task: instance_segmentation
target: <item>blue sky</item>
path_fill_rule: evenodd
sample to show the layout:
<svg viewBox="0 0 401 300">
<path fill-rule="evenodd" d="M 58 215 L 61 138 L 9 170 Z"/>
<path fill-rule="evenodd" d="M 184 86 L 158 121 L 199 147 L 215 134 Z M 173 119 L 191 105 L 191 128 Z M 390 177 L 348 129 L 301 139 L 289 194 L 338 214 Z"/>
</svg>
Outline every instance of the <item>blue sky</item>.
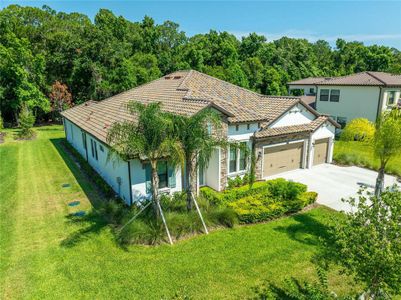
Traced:
<svg viewBox="0 0 401 300">
<path fill-rule="evenodd" d="M 165 1 L 97 1 L 91 0 L 81 1 L 13 1 L 1 0 L 0 7 L 4 7 L 10 4 L 30 5 L 40 7 L 45 4 L 58 11 L 72 12 L 76 11 L 86 14 L 93 19 L 99 8 L 107 8 L 111 10 L 117 15 L 121 15 L 132 21 L 139 21 L 146 15 L 153 17 L 157 23 L 169 20 L 179 23 L 183 31 L 190 35 L 207 32 L 211 29 L 230 32 L 240 37 L 251 32 L 263 34 L 270 40 L 286 36 L 300 38 L 306 38 L 311 41 L 319 39 L 325 39 L 333 45 L 338 37 L 348 40 L 354 40 L 363 41 L 366 45 L 377 44 L 395 47 L 401 50 L 401 1 L 273 1 Z"/>
</svg>

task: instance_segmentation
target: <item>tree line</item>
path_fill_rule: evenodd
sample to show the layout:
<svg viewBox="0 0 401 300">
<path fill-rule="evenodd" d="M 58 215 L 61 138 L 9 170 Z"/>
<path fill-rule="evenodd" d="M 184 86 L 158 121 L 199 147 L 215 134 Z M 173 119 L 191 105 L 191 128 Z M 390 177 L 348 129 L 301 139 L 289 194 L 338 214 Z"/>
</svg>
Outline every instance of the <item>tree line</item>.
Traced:
<svg viewBox="0 0 401 300">
<path fill-rule="evenodd" d="M 62 107 L 81 103 L 90 99 L 99 100 L 142 84 L 179 69 L 194 69 L 264 94 L 287 95 L 287 82 L 310 76 L 339 76 L 367 70 L 401 73 L 401 52 L 397 49 L 379 45 L 367 46 L 360 42 L 347 42 L 339 38 L 332 48 L 327 41 L 321 40 L 311 43 L 306 40 L 285 37 L 269 43 L 265 36 L 252 33 L 240 39 L 229 33 L 212 30 L 205 34 L 199 34 L 189 37 L 171 20 L 157 25 L 151 17 L 145 16 L 141 22 L 132 22 L 105 9 L 100 9 L 93 21 L 85 14 L 57 12 L 46 5 L 40 8 L 11 5 L 0 11 L 0 110 L 6 124 L 15 123 L 22 108 L 27 107 L 40 119 L 52 118 Z"/>
</svg>

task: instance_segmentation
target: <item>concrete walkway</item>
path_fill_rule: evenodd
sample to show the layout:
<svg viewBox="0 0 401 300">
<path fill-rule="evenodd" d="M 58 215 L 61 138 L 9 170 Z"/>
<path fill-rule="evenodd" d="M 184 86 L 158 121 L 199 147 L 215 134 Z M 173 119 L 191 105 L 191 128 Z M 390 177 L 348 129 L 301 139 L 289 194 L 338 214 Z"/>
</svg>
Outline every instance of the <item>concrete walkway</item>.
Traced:
<svg viewBox="0 0 401 300">
<path fill-rule="evenodd" d="M 301 169 L 283 173 L 269 177 L 268 179 L 279 178 L 283 178 L 303 183 L 308 186 L 308 190 L 319 192 L 317 203 L 325 205 L 336 210 L 351 211 L 351 207 L 347 204 L 341 201 L 342 198 L 357 197 L 357 192 L 361 186 L 367 186 L 369 190 L 373 191 L 377 175 L 377 172 L 366 169 L 353 166 L 346 167 L 342 167 L 330 164 L 324 164 L 315 166 L 310 169 Z M 385 186 L 390 186 L 394 184 L 398 184 L 401 187 L 394 176 L 385 175 Z"/>
</svg>

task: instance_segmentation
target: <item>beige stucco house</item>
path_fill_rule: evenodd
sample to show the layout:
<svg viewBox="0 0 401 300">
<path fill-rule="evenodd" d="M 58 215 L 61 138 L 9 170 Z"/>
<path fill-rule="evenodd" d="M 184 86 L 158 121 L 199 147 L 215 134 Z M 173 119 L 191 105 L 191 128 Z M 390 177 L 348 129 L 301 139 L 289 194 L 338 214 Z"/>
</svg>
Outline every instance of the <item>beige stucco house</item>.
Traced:
<svg viewBox="0 0 401 300">
<path fill-rule="evenodd" d="M 339 125 L 329 117 L 321 115 L 298 97 L 277 97 L 261 95 L 199 72 L 192 71 L 178 71 L 143 85 L 98 102 L 90 101 L 67 110 L 62 113 L 67 140 L 110 185 L 128 205 L 150 196 L 150 171 L 148 162 L 137 157 L 125 161 L 121 159 L 107 160 L 109 148 L 106 138 L 109 128 L 116 122 L 127 120 L 135 121 L 133 116 L 127 113 L 126 104 L 130 101 L 138 101 L 143 103 L 160 102 L 163 110 L 177 114 L 191 115 L 207 108 L 212 108 L 220 114 L 222 125 L 218 133 L 229 140 L 245 144 L 256 151 L 256 171 L 258 179 L 263 179 L 278 173 L 300 168 L 312 168 L 315 164 L 331 163 L 335 129 Z M 249 159 L 241 148 L 215 148 L 208 166 L 198 171 L 198 186 L 206 185 L 218 190 L 225 189 L 229 177 L 242 176 L 249 171 L 250 164 Z M 160 193 L 171 193 L 182 190 L 185 184 L 180 168 L 172 168 L 167 161 L 159 165 Z"/>
<path fill-rule="evenodd" d="M 314 108 L 320 113 L 330 115 L 335 120 L 343 126 L 352 119 L 362 117 L 374 122 L 379 115 L 385 110 L 390 109 L 401 104 L 401 75 L 397 75 L 381 72 L 362 72 L 346 76 L 329 78 L 319 77 L 313 77 L 291 82 L 288 84 L 290 92 L 293 90 L 302 90 L 303 96 L 315 97 Z"/>
</svg>

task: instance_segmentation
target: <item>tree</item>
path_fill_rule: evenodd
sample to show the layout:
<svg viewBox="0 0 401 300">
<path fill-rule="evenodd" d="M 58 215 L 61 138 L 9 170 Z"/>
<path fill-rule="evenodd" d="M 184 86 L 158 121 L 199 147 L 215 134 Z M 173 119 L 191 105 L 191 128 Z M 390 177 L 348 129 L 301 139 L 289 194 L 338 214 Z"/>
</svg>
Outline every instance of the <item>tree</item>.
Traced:
<svg viewBox="0 0 401 300">
<path fill-rule="evenodd" d="M 51 91 L 49 95 L 53 116 L 53 120 L 59 118 L 61 112 L 66 109 L 72 107 L 72 96 L 70 92 L 68 91 L 68 87 L 64 84 L 58 81 L 56 81 L 52 86 Z"/>
<path fill-rule="evenodd" d="M 116 123 L 108 130 L 107 141 L 111 147 L 110 155 L 118 155 L 125 159 L 139 158 L 143 162 L 149 161 L 151 169 L 152 199 L 156 216 L 159 217 L 159 209 L 160 205 L 158 192 L 159 186 L 159 180 L 157 168 L 158 162 L 168 159 L 169 162 L 175 165 L 179 163 L 183 164 L 184 160 L 184 155 L 181 144 L 172 134 L 173 127 L 172 116 L 161 111 L 161 103 L 142 104 L 138 102 L 132 102 L 127 105 L 128 110 L 134 117 L 135 121 L 127 121 Z"/>
<path fill-rule="evenodd" d="M 219 137 L 218 133 L 221 127 L 221 120 L 218 114 L 210 109 L 205 109 L 191 116 L 178 115 L 174 116 L 174 131 L 177 138 L 181 143 L 185 157 L 185 168 L 187 199 L 187 206 L 188 210 L 192 210 L 192 193 L 196 192 L 197 182 L 197 173 L 199 166 L 207 167 L 210 158 L 215 148 L 224 144 L 224 140 Z"/>
<path fill-rule="evenodd" d="M 393 110 L 384 112 L 376 121 L 376 129 L 373 141 L 374 153 L 375 157 L 379 159 L 380 165 L 376 182 L 375 190 L 375 194 L 378 198 L 384 187 L 384 183 L 385 169 L 389 161 L 395 156 L 400 153 L 401 149 L 401 109 L 393 109 Z"/>
<path fill-rule="evenodd" d="M 18 119 L 19 121 L 19 126 L 20 130 L 18 133 L 18 137 L 21 138 L 27 139 L 32 137 L 34 133 L 32 129 L 33 126 L 35 121 L 35 117 L 30 110 L 26 104 L 24 104 L 20 111 Z"/>
<path fill-rule="evenodd" d="M 394 188 L 388 188 L 378 197 L 370 193 L 360 192 L 359 202 L 352 198 L 348 200 L 344 200 L 353 206 L 355 212 L 344 214 L 344 218 L 337 218 L 334 225 L 330 230 L 333 241 L 334 250 L 333 254 L 339 263 L 343 266 L 346 273 L 355 277 L 357 281 L 366 284 L 367 289 L 366 293 L 367 299 L 378 299 L 388 298 L 388 295 L 397 294 L 401 292 L 401 241 L 400 237 L 401 229 L 401 190 Z"/>
</svg>

